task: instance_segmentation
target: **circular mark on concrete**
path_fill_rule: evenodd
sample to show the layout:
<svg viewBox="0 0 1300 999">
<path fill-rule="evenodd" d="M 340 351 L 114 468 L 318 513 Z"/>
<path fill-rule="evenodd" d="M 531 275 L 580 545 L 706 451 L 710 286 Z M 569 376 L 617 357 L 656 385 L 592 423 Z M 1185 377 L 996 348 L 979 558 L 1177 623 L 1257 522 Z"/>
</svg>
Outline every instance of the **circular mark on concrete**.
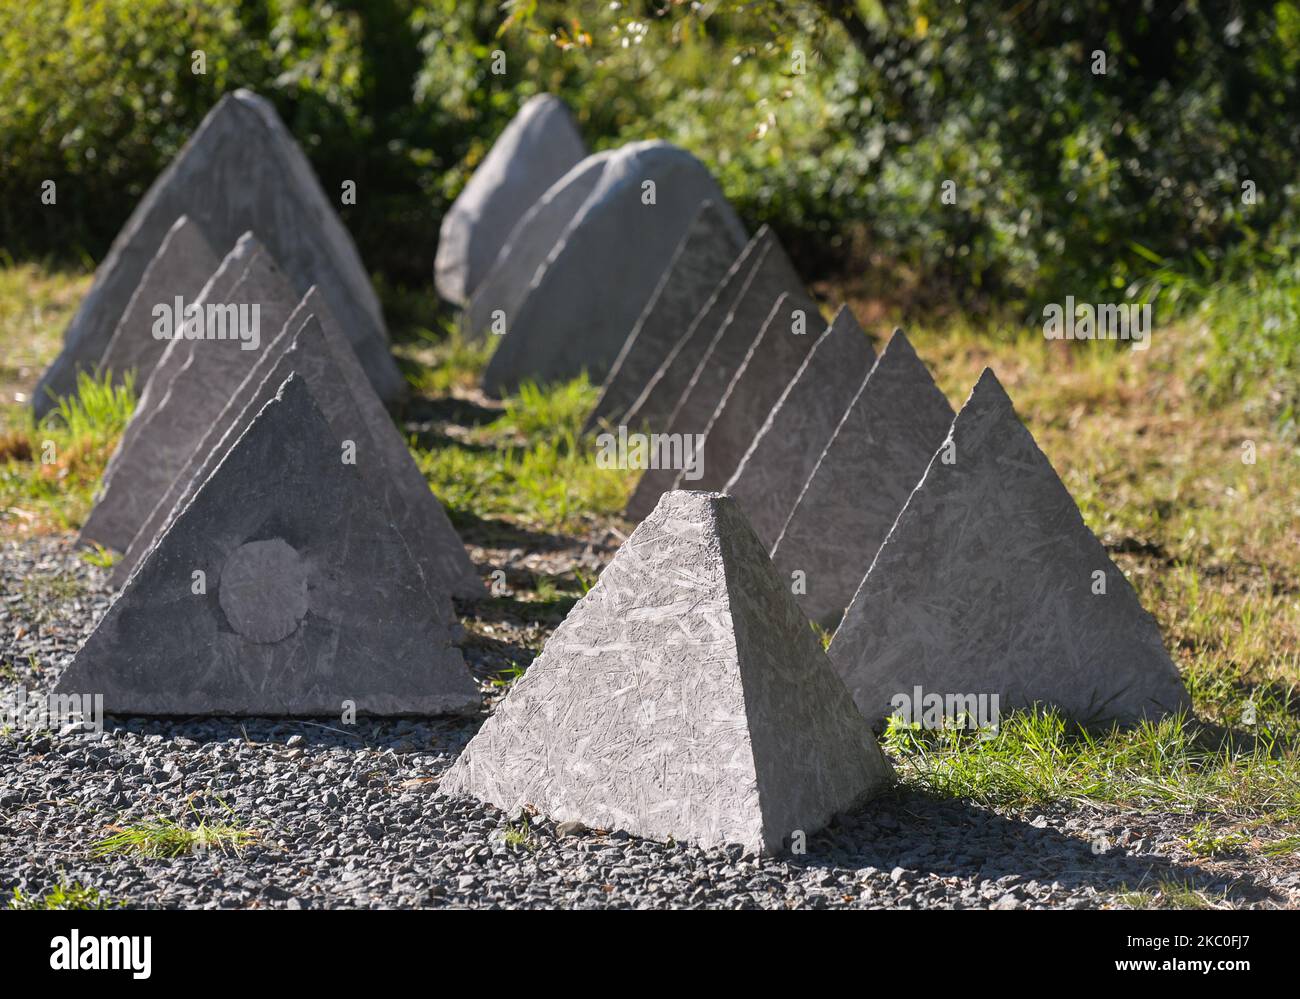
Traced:
<svg viewBox="0 0 1300 999">
<path fill-rule="evenodd" d="M 293 633 L 307 612 L 307 587 L 306 570 L 299 553 L 282 539 L 248 542 L 234 551 L 226 561 L 221 573 L 219 602 L 229 622 L 240 635 L 256 643 L 278 642 Z"/>
</svg>

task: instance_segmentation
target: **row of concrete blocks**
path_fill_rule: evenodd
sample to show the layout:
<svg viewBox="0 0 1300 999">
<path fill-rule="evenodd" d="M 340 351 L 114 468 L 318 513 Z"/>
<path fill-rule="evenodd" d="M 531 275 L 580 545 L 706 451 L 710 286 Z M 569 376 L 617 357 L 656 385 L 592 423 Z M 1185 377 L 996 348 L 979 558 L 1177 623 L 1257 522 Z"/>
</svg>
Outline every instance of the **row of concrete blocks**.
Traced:
<svg viewBox="0 0 1300 999">
<path fill-rule="evenodd" d="M 513 811 L 525 807 L 599 828 L 772 850 L 883 788 L 890 774 L 870 731 L 901 691 L 1001 693 L 1003 705 L 1053 703 L 1083 721 L 1151 717 L 1184 707 L 1186 697 L 1155 629 L 990 375 L 986 374 L 900 503 L 887 492 L 844 493 L 846 471 L 826 472 L 832 515 L 896 503 L 878 555 L 846 554 L 860 583 L 827 656 L 799 606 L 798 568 L 779 570 L 744 514 L 759 506 L 708 492 L 656 491 L 650 513 L 478 734 L 443 783 Z M 148 375 L 137 411 L 112 463 L 84 538 L 126 550 L 124 587 L 60 681 L 60 692 L 103 693 L 110 714 L 336 715 L 350 705 L 371 715 L 476 712 L 482 701 L 454 644 L 458 627 L 449 597 L 478 595 L 482 584 L 387 415 L 376 387 L 373 334 L 359 338 L 299 267 L 282 270 L 278 255 L 246 232 L 197 289 L 196 303 L 259 302 L 273 336 L 251 351 L 238 340 L 171 339 L 156 353 L 126 315 L 180 292 L 203 233 L 202 206 L 176 198 L 188 217 L 169 222 L 96 359 L 85 334 L 68 340 L 73 366 L 118 368 L 108 348 L 139 350 Z M 755 448 L 824 438 L 842 385 L 805 430 L 803 421 L 835 359 L 871 359 L 869 342 L 846 316 L 819 334 L 816 307 L 786 288 L 759 324 L 774 355 L 788 337 L 810 344 L 740 464 L 757 466 Z M 767 232 L 745 245 L 714 198 L 696 205 L 614 359 L 627 363 L 656 311 L 685 308 L 676 289 L 694 244 L 740 246 L 719 281 L 738 292 L 729 303 L 715 281 L 701 308 L 739 331 L 758 285 L 784 256 Z M 858 384 L 834 437 L 845 431 L 855 405 L 888 412 L 908 446 L 866 419 L 866 439 L 882 438 L 877 465 L 892 482 L 890 456 L 911 446 L 910 389 L 934 383 L 898 336 Z M 123 260 L 143 253 L 142 224 L 116 243 L 78 317 L 110 312 L 103 287 L 117 287 Z M 756 398 L 738 377 L 769 355 L 752 337 L 720 398 Z M 202 129 L 131 218 L 150 218 L 197 145 Z M 701 355 L 721 359 L 737 345 L 711 335 Z M 827 465 L 828 446 L 817 467 L 853 469 L 855 454 Z M 846 521 L 823 524 L 841 551 Z M 653 374 L 684 355 L 674 342 Z M 706 442 L 720 425 L 713 404 Z M 233 111 L 257 99 L 236 94 Z"/>
<path fill-rule="evenodd" d="M 467 186 L 465 212 L 452 211 L 444 226 L 438 277 L 443 296 L 465 302 L 464 330 L 503 335 L 484 385 L 498 391 L 525 379 L 552 380 L 586 372 L 604 377 L 601 396 L 585 428 L 633 467 L 645 468 L 626 512 L 634 519 L 646 518 L 601 581 L 640 538 L 650 547 L 703 519 L 725 520 L 721 498 L 693 499 L 675 489 L 722 490 L 739 504 L 776 581 L 810 619 L 833 631 L 828 662 L 867 722 L 875 725 L 907 703 L 910 718 L 956 722 L 954 709 L 1011 710 L 1046 705 L 1084 724 L 1135 723 L 1189 710 L 1188 697 L 1155 623 L 1094 535 L 992 372 L 986 369 L 957 415 L 900 330 L 878 356 L 846 307 L 827 325 L 773 234 L 764 227 L 747 242 L 722 197 L 703 180 L 666 214 L 634 198 L 655 171 L 644 144 L 586 158 L 562 105 L 538 98 L 505 134 L 484 165 L 489 182 Z M 453 770 L 452 782 L 508 809 L 543 801 L 549 813 L 593 823 L 628 823 L 628 802 L 592 805 L 616 785 L 642 786 L 611 746 L 611 781 L 562 788 L 554 760 L 579 773 L 592 764 L 574 757 L 574 742 L 550 733 L 554 716 L 584 732 L 560 691 L 588 657 L 629 654 L 614 670 L 615 687 L 640 700 L 645 662 L 681 654 L 672 627 L 633 636 L 619 622 L 675 618 L 689 603 L 624 601 L 605 593 L 605 627 L 591 624 L 581 603 Z M 563 135 L 573 165 L 539 196 L 505 182 L 504 162 L 556 134 Z M 446 237 L 509 205 L 520 219 L 499 242 L 484 240 L 493 263 L 459 271 L 470 278 L 448 288 L 457 248 L 473 241 Z M 621 311 L 604 307 L 601 276 L 631 273 Z M 659 246 L 643 254 L 641 239 L 656 226 L 681 234 L 665 267 Z M 765 632 L 759 642 L 795 663 L 789 639 Z M 695 580 L 679 563 L 670 563 L 673 585 Z M 861 757 L 856 771 L 840 756 L 841 773 L 871 771 Z M 738 592 L 764 592 L 764 585 L 737 581 Z M 628 326 L 627 312 L 643 297 L 638 317 Z M 788 619 L 768 605 L 768 622 Z M 665 761 L 648 751 L 652 769 Z M 512 320 L 493 328 L 491 315 Z"/>
</svg>

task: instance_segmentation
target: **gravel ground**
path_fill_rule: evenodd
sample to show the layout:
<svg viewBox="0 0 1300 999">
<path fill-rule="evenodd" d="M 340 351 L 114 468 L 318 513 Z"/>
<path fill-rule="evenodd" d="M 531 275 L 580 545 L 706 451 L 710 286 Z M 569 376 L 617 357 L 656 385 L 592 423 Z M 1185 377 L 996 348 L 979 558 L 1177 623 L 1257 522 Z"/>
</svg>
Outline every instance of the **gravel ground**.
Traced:
<svg viewBox="0 0 1300 999">
<path fill-rule="evenodd" d="M 112 718 L 101 733 L 9 732 L 0 737 L 0 890 L 42 893 L 61 881 L 76 881 L 135 907 L 401 907 L 410 906 L 620 908 L 682 907 L 763 908 L 887 907 L 908 908 L 1086 908 L 1126 904 L 1125 892 L 1171 882 L 1192 887 L 1226 906 L 1300 906 L 1300 872 L 1244 856 L 1212 863 L 1194 858 L 1182 842 L 1195 819 L 1088 807 L 1018 814 L 925 797 L 904 787 L 810 839 L 806 856 L 769 859 L 653 842 L 506 816 L 471 799 L 439 795 L 438 778 L 475 731 L 477 721 L 357 723 L 225 719 L 178 721 Z M 48 689 L 109 601 L 103 572 L 76 556 L 69 537 L 5 543 L 0 550 L 0 697 Z M 530 659 L 573 599 L 523 603 L 507 594 L 465 612 L 465 652 L 491 703 L 501 691 L 489 681 L 501 670 Z M 506 587 L 530 586 L 534 576 L 597 570 L 620 540 L 616 531 L 582 543 L 485 527 L 467 532 L 478 565 L 503 569 Z M 163 816 L 229 821 L 231 811 L 256 839 L 239 853 L 210 850 L 170 860 L 91 855 L 93 845 L 115 827 Z"/>
</svg>

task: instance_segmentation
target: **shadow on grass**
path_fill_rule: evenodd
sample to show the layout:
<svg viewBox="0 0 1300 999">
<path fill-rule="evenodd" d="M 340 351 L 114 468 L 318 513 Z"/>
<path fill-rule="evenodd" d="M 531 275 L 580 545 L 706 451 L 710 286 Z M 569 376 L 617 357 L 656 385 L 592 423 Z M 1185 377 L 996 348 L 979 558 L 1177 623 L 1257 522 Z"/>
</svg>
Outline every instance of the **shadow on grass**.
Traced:
<svg viewBox="0 0 1300 999">
<path fill-rule="evenodd" d="M 985 889 L 993 897 L 973 895 L 968 901 L 971 906 L 986 906 L 1008 893 L 1029 901 L 1034 897 L 1017 892 L 1017 884 L 1031 880 L 1047 886 L 1055 882 L 1068 892 L 1089 886 L 1101 893 L 1142 890 L 1171 883 L 1237 902 L 1255 902 L 1276 897 L 1272 890 L 1238 875 L 1226 877 L 1200 867 L 1149 854 L 1138 854 L 1100 839 L 1106 833 L 1099 819 L 1096 834 L 1071 834 L 958 800 L 937 798 L 914 790 L 901 788 L 837 819 L 826 829 L 808 839 L 808 854 L 790 857 L 790 864 L 812 871 L 839 872 L 871 867 L 891 873 L 901 867 L 900 882 L 917 881 L 918 892 L 940 890 L 930 882 L 920 883 L 920 875 L 1006 882 Z"/>
</svg>

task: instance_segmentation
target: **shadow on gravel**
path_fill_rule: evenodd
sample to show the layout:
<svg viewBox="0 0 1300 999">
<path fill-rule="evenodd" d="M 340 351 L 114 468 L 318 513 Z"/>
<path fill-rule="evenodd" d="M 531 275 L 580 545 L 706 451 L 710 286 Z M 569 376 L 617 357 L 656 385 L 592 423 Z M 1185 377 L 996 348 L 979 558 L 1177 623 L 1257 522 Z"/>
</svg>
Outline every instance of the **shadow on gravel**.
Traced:
<svg viewBox="0 0 1300 999">
<path fill-rule="evenodd" d="M 148 741 L 152 736 L 178 750 L 198 747 L 208 743 L 236 740 L 251 745 L 268 745 L 282 747 L 368 749 L 402 752 L 441 750 L 448 744 L 464 744 L 481 723 L 477 717 L 425 719 L 406 718 L 372 719 L 360 717 L 352 724 L 343 724 L 338 717 L 289 719 L 217 717 L 209 718 L 151 718 L 105 716 L 104 732 L 129 732 Z"/>
<path fill-rule="evenodd" d="M 903 789 L 865 805 L 860 811 L 837 818 L 827 829 L 809 839 L 807 855 L 789 857 L 790 864 L 810 871 L 873 868 L 897 873 L 900 884 L 935 877 L 994 882 L 974 904 L 987 905 L 990 898 L 1011 894 L 1027 899 L 1016 887 L 1031 880 L 1047 886 L 1057 881 L 1068 893 L 1088 886 L 1100 893 L 1140 890 L 1168 882 L 1246 902 L 1272 897 L 1272 892 L 1239 879 L 1229 880 L 1198 867 L 1171 861 L 1153 854 L 1139 854 L 1105 841 L 1104 827 L 1073 834 L 960 801 L 941 799 Z"/>
<path fill-rule="evenodd" d="M 475 427 L 488 424 L 501 415 L 501 409 L 482 405 L 472 400 L 450 396 L 431 397 L 425 396 L 413 396 L 403 407 L 401 413 L 403 424 L 449 423 L 464 427 Z"/>
<path fill-rule="evenodd" d="M 569 550 L 584 543 L 579 539 L 551 533 L 534 531 L 499 520 L 479 517 L 462 510 L 456 510 L 454 525 L 462 541 L 467 544 L 499 548 L 520 548 L 531 554 L 541 554 Z"/>
</svg>

